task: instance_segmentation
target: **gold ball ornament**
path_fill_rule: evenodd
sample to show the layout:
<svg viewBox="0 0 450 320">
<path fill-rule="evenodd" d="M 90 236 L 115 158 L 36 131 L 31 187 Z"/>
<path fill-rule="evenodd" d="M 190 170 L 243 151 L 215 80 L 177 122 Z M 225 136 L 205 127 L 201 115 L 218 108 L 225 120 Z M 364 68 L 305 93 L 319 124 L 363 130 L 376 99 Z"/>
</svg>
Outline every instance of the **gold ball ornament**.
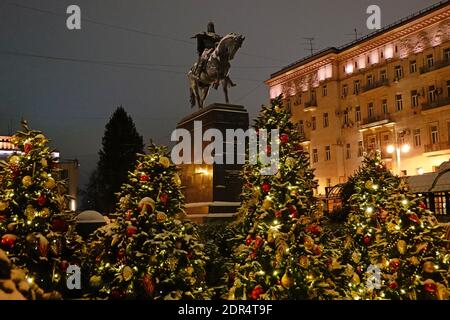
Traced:
<svg viewBox="0 0 450 320">
<path fill-rule="evenodd" d="M 164 157 L 160 157 L 159 162 L 164 168 L 168 168 L 170 165 L 170 160 L 166 157 L 162 156 Z"/>
<path fill-rule="evenodd" d="M 433 262 L 429 261 L 428 261 L 423 264 L 423 271 L 427 273 L 434 273 L 435 271 L 435 264 Z"/>
<path fill-rule="evenodd" d="M 55 188 L 56 187 L 56 183 L 54 179 L 55 178 L 49 177 L 47 181 L 44 184 L 44 188 L 49 189 L 50 189 L 50 190 Z"/>
<path fill-rule="evenodd" d="M 46 168 L 48 165 L 48 163 L 46 159 L 41 159 L 40 163 L 43 168 Z"/>
<path fill-rule="evenodd" d="M 0 212 L 5 211 L 8 207 L 8 203 L 4 202 L 1 202 L 0 200 Z"/>
<path fill-rule="evenodd" d="M 23 186 L 27 188 L 28 187 L 32 185 L 33 183 L 32 178 L 29 176 L 25 176 L 24 178 L 23 176 L 22 182 Z"/>
<path fill-rule="evenodd" d="M 305 248 L 309 250 L 313 249 L 314 245 L 314 240 L 313 238 L 309 236 L 305 236 L 304 240 L 304 244 Z"/>
<path fill-rule="evenodd" d="M 49 208 L 44 208 L 40 211 L 39 215 L 44 218 L 48 218 L 50 216 L 50 212 Z"/>
<path fill-rule="evenodd" d="M 181 187 L 182 182 L 180 176 L 178 174 L 174 174 L 173 179 L 172 179 L 174 184 L 179 187 L 180 185 Z"/>
<path fill-rule="evenodd" d="M 95 275 L 90 278 L 89 283 L 92 287 L 98 287 L 101 283 L 102 279 L 101 276 L 97 276 Z"/>
<path fill-rule="evenodd" d="M 16 155 L 14 155 L 9 158 L 9 163 L 13 165 L 15 165 L 19 164 L 20 160 L 20 157 Z"/>
<path fill-rule="evenodd" d="M 373 187 L 373 182 L 369 180 L 365 183 L 365 188 L 370 189 L 374 188 Z"/>
<path fill-rule="evenodd" d="M 267 211 L 271 209 L 273 205 L 273 201 L 271 199 L 265 198 L 263 201 L 262 208 Z"/>
<path fill-rule="evenodd" d="M 133 271 L 130 266 L 125 266 L 122 271 L 122 275 L 124 280 L 127 281 L 131 280 L 131 279 L 133 275 Z"/>
<path fill-rule="evenodd" d="M 291 275 L 290 275 L 286 272 L 283 276 L 281 280 L 281 283 L 283 287 L 288 288 L 292 287 L 294 284 L 294 280 Z"/>
<path fill-rule="evenodd" d="M 360 278 L 357 273 L 353 273 L 352 280 L 351 278 L 351 283 L 355 285 L 359 285 L 361 281 L 360 282 Z"/>
<path fill-rule="evenodd" d="M 307 269 L 309 266 L 309 258 L 306 256 L 301 256 L 299 260 L 299 264 L 302 268 Z"/>
<path fill-rule="evenodd" d="M 406 241 L 402 240 L 399 240 L 397 243 L 397 249 L 399 253 L 403 255 L 404 254 L 406 253 L 407 245 Z"/>
<path fill-rule="evenodd" d="M 158 222 L 162 222 L 166 221 L 167 217 L 167 215 L 166 214 L 162 212 L 158 212 L 156 215 L 156 218 Z"/>
<path fill-rule="evenodd" d="M 194 271 L 194 268 L 192 266 L 188 266 L 186 269 L 186 271 L 188 275 L 192 275 Z"/>
<path fill-rule="evenodd" d="M 28 205 L 26 208 L 24 213 L 28 220 L 32 220 L 34 219 L 36 215 L 36 211 L 33 207 L 32 205 Z"/>
<path fill-rule="evenodd" d="M 414 257 L 409 258 L 410 263 L 415 266 L 417 266 L 421 263 L 420 262 L 416 256 L 412 256 Z"/>
<path fill-rule="evenodd" d="M 361 258 L 361 255 L 357 252 L 353 252 L 351 257 L 352 257 L 353 262 L 355 263 L 359 263 Z"/>
<path fill-rule="evenodd" d="M 285 161 L 285 165 L 289 167 L 293 167 L 295 164 L 295 159 L 291 157 L 287 157 Z"/>
</svg>

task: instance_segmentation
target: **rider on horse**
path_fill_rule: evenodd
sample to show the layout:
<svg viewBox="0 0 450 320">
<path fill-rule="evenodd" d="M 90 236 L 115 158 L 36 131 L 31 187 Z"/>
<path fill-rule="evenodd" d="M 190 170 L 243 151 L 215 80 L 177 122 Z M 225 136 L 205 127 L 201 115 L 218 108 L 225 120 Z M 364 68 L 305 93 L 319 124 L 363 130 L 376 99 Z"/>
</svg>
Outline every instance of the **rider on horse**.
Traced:
<svg viewBox="0 0 450 320">
<path fill-rule="evenodd" d="M 221 36 L 215 33 L 215 28 L 213 22 L 209 22 L 207 26 L 207 32 L 200 33 L 192 37 L 197 39 L 197 44 L 198 60 L 195 68 L 193 72 L 196 77 L 200 78 L 201 73 L 204 69 L 210 55 L 214 50 L 222 38 Z M 218 76 L 214 84 L 214 88 L 217 89 L 220 80 Z"/>
</svg>

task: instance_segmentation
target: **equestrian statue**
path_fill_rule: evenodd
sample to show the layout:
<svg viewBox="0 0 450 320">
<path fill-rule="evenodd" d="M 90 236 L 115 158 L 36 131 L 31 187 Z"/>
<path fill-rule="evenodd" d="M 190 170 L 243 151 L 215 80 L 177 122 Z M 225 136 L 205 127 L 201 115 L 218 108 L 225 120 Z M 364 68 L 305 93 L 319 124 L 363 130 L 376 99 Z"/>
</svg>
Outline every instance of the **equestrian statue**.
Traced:
<svg viewBox="0 0 450 320">
<path fill-rule="evenodd" d="M 197 34 L 193 38 L 197 39 L 197 45 L 198 59 L 188 73 L 190 89 L 190 96 L 191 106 L 193 107 L 197 104 L 200 109 L 203 108 L 204 102 L 209 92 L 211 85 L 216 91 L 221 83 L 225 96 L 225 102 L 229 104 L 228 87 L 234 87 L 235 85 L 231 80 L 229 76 L 230 62 L 234 57 L 236 53 L 241 47 L 245 38 L 241 35 L 231 33 L 223 37 L 215 33 L 214 23 L 209 22 L 207 28 L 207 32 Z"/>
</svg>

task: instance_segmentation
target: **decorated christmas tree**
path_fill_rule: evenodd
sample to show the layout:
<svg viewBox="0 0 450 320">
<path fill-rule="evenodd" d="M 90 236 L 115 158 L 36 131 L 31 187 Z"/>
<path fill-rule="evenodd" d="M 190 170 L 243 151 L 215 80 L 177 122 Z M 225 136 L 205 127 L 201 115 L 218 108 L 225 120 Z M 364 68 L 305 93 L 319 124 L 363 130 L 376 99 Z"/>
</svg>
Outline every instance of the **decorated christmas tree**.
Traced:
<svg viewBox="0 0 450 320">
<path fill-rule="evenodd" d="M 24 121 L 24 130 L 18 132 L 12 137 L 12 141 L 18 150 L 5 161 L 0 161 L 0 173 L 2 177 L 0 185 L 0 226 L 1 248 L 7 252 L 13 264 L 25 270 L 29 276 L 29 281 L 34 281 L 45 291 L 63 291 L 67 288 L 65 278 L 68 265 L 74 263 L 79 263 L 77 252 L 81 251 L 82 245 L 80 238 L 75 234 L 72 216 L 66 209 L 67 201 L 65 183 L 60 178 L 59 169 L 57 168 L 58 160 L 48 145 L 49 141 L 41 132 L 30 130 Z"/>
<path fill-rule="evenodd" d="M 53 300 L 61 298 L 60 294 L 55 291 L 46 294 L 42 289 L 38 287 L 36 283 L 29 277 L 25 271 L 14 266 L 4 251 L 0 249 L 0 300 Z"/>
<path fill-rule="evenodd" d="M 344 261 L 348 262 L 346 273 L 349 280 L 348 287 L 348 297 L 355 299 L 447 299 L 449 295 L 448 288 L 450 254 L 446 250 L 443 230 L 434 216 L 420 199 L 410 192 L 406 182 L 388 171 L 381 159 L 381 155 L 377 152 L 365 157 L 362 165 L 352 180 L 355 185 L 355 193 L 350 200 L 351 210 L 346 227 L 347 236 L 344 242 Z"/>
<path fill-rule="evenodd" d="M 99 230 L 93 235 L 91 250 L 91 270 L 90 285 L 95 290 L 94 295 L 101 298 L 128 299 L 200 299 L 208 297 L 204 281 L 205 276 L 204 267 L 206 260 L 195 225 L 184 220 L 184 198 L 180 189 L 181 181 L 175 165 L 171 164 L 164 148 L 151 145 L 149 149 L 150 155 L 139 155 L 136 167 L 128 176 L 128 182 L 123 185 L 119 197 L 118 211 L 115 215 L 115 221 Z"/>
<path fill-rule="evenodd" d="M 340 273 L 341 267 L 333 252 L 325 247 L 327 240 L 321 225 L 321 217 L 317 209 L 318 200 L 314 196 L 314 190 L 317 186 L 312 169 L 309 168 L 309 160 L 301 145 L 302 138 L 290 120 L 290 114 L 281 106 L 281 97 L 273 100 L 271 106 L 263 108 L 255 123 L 256 130 L 266 129 L 269 134 L 272 129 L 279 129 L 279 137 L 269 137 L 269 139 L 279 139 L 279 152 L 270 148 L 262 151 L 279 157 L 278 172 L 274 175 L 263 175 L 261 170 L 264 164 L 259 161 L 255 164 L 248 162 L 243 171 L 244 185 L 242 193 L 242 202 L 236 227 L 240 230 L 242 241 L 235 251 L 235 260 L 234 271 L 228 274 L 229 286 L 228 299 L 330 299 L 339 297 L 339 288 L 333 280 Z"/>
</svg>

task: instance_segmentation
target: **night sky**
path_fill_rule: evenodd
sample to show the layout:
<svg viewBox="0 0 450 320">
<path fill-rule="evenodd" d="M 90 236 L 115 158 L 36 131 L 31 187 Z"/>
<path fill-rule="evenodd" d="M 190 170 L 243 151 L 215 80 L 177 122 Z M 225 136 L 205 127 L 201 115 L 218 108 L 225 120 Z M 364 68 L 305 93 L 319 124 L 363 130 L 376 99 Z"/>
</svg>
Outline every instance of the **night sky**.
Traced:
<svg viewBox="0 0 450 320">
<path fill-rule="evenodd" d="M 388 24 L 435 3 L 431 0 L 331 1 L 319 0 L 310 1 L 266 0 L 239 1 L 231 0 L 160 0 L 0 0 L 0 135 L 6 135 L 19 128 L 22 116 L 28 120 L 32 128 L 44 131 L 61 153 L 62 158 L 69 159 L 78 158 L 80 162 L 80 188 L 84 185 L 96 162 L 104 127 L 115 108 L 121 104 L 133 118 L 139 131 L 146 142 L 152 139 L 159 143 L 168 144 L 171 132 L 179 120 L 191 112 L 186 73 L 196 58 L 195 41 L 189 38 L 197 32 L 205 31 L 207 22 L 212 19 L 216 25 L 216 32 L 222 35 L 232 32 L 243 34 L 247 39 L 232 64 L 231 77 L 239 86 L 230 90 L 231 103 L 245 105 L 253 118 L 257 114 L 259 107 L 268 100 L 268 90 L 263 82 L 274 71 L 308 54 L 305 37 L 315 37 L 315 49 L 342 45 L 354 39 L 353 31 L 356 27 L 361 34 L 369 33 L 366 27 L 366 8 L 371 4 L 378 4 L 382 10 L 382 26 Z M 80 5 L 82 12 L 82 31 L 69 31 L 66 27 L 66 7 L 71 4 Z M 212 93 L 206 103 L 223 102 L 222 91 Z"/>
</svg>

